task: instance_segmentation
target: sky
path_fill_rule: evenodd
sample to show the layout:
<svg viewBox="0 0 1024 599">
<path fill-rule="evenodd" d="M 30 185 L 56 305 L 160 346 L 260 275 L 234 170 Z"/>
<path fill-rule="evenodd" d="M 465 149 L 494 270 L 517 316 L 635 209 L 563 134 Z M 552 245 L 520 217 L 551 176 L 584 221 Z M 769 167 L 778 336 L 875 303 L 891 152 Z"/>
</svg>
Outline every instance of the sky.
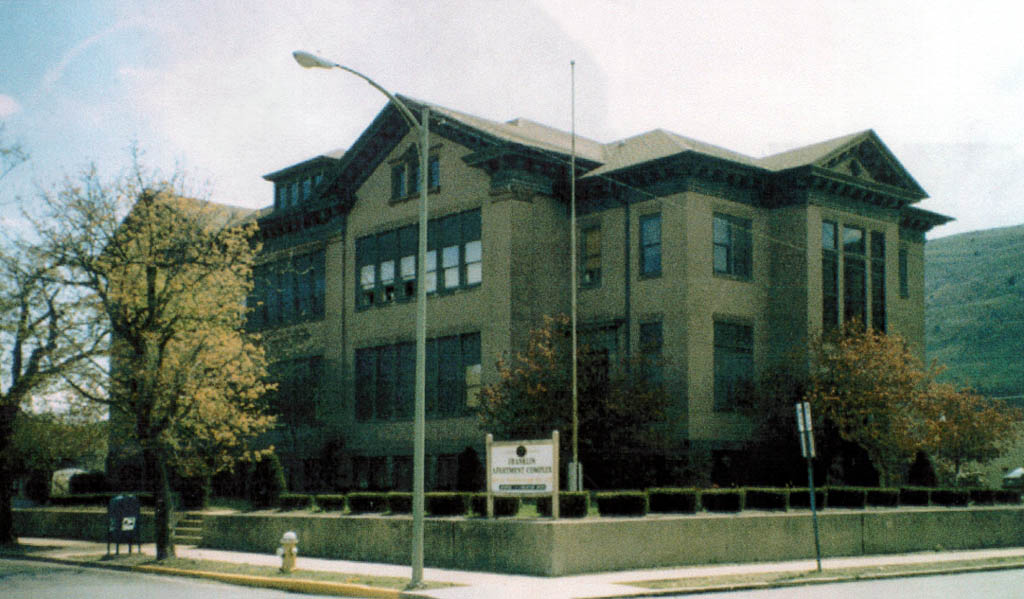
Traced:
<svg viewBox="0 0 1024 599">
<path fill-rule="evenodd" d="M 386 104 L 384 96 L 347 72 L 300 69 L 290 54 L 303 48 L 365 73 L 389 90 L 496 121 L 522 117 L 567 130 L 572 127 L 571 61 L 575 61 L 576 129 L 579 135 L 606 143 L 660 128 L 755 157 L 872 128 L 931 197 L 917 206 L 957 219 L 932 231 L 930 238 L 1024 222 L 1024 46 L 1018 33 L 1024 6 L 1018 2 L 721 0 L 584 0 L 307 1 L 0 0 L 0 118 L 3 142 L 19 142 L 32 158 L 0 182 L 0 222 L 11 223 L 17 204 L 30 207 L 39 187 L 47 187 L 93 163 L 111 176 L 129 166 L 128 148 L 136 142 L 147 165 L 167 173 L 179 168 L 214 201 L 257 209 L 272 203 L 272 186 L 261 175 L 352 143 Z"/>
</svg>

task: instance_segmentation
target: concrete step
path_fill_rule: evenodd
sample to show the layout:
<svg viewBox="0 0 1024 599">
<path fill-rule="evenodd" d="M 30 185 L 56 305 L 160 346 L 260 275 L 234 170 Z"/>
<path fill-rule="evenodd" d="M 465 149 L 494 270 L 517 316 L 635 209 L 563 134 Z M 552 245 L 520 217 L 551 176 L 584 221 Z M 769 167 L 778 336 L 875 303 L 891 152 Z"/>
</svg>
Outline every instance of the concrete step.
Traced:
<svg viewBox="0 0 1024 599">
<path fill-rule="evenodd" d="M 174 534 L 172 537 L 172 541 L 176 544 L 187 545 L 191 545 L 196 546 L 201 545 L 202 541 L 202 536 L 189 536 Z"/>
<path fill-rule="evenodd" d="M 202 527 L 191 527 L 177 526 L 174 530 L 174 534 L 180 535 L 195 536 L 202 536 Z"/>
</svg>

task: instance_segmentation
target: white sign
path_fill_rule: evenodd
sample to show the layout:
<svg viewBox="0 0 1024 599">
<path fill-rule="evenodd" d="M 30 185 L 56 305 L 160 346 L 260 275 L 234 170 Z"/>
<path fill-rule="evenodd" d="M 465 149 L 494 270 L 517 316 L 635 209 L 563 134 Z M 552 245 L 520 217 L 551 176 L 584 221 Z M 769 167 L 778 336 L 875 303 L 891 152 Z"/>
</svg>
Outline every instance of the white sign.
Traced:
<svg viewBox="0 0 1024 599">
<path fill-rule="evenodd" d="M 813 427 L 809 402 L 800 402 L 795 405 L 798 433 L 800 441 L 802 456 L 806 458 L 815 458 L 815 453 Z"/>
<path fill-rule="evenodd" d="M 136 517 L 123 517 L 122 522 L 121 531 L 132 531 L 135 529 L 136 521 Z"/>
<path fill-rule="evenodd" d="M 490 446 L 489 467 L 490 492 L 497 494 L 550 494 L 555 492 L 555 456 L 552 440 L 537 441 L 495 442 Z"/>
</svg>

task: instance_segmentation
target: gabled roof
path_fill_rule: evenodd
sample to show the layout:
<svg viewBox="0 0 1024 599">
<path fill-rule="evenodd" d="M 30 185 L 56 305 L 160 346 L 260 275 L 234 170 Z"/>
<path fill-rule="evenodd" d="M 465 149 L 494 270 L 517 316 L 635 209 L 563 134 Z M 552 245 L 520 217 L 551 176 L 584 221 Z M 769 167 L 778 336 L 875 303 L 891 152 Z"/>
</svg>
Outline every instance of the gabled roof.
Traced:
<svg viewBox="0 0 1024 599">
<path fill-rule="evenodd" d="M 606 160 L 601 166 L 587 173 L 586 177 L 595 177 L 685 152 L 694 152 L 748 165 L 756 165 L 756 160 L 748 156 L 661 129 L 657 129 L 629 138 L 605 145 Z"/>
<path fill-rule="evenodd" d="M 326 165 L 332 165 L 336 163 L 345 155 L 346 148 L 339 148 L 278 170 L 263 176 L 264 180 L 275 181 L 285 178 L 291 175 L 321 164 Z"/>
<path fill-rule="evenodd" d="M 900 205 L 908 205 L 928 196 L 888 149 L 874 131 L 866 130 L 760 158 L 749 156 L 661 129 L 654 130 L 607 144 L 576 135 L 575 148 L 583 180 L 617 175 L 633 169 L 642 169 L 654 162 L 676 157 L 709 158 L 730 163 L 753 174 L 790 173 L 834 182 L 846 188 L 857 188 L 873 196 L 881 195 Z M 566 164 L 573 147 L 573 136 L 568 132 L 522 118 L 499 122 L 400 95 L 399 99 L 418 117 L 424 106 L 430 110 L 430 134 L 446 137 L 473 150 L 476 164 L 485 164 L 494 156 L 525 151 Z M 336 165 L 336 176 L 325 182 L 319 191 L 340 198 L 345 206 L 356 199 L 352 194 L 405 135 L 409 126 L 396 108 L 388 102 L 348 152 L 328 154 L 267 175 L 267 179 L 276 178 L 317 160 L 331 159 Z"/>
</svg>

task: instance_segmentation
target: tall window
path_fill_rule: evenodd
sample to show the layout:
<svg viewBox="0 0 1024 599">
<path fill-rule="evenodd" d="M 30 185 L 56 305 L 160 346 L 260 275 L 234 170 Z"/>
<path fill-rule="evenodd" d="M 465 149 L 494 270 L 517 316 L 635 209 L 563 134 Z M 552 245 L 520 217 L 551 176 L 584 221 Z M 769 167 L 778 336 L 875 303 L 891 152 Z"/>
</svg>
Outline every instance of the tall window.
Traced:
<svg viewBox="0 0 1024 599">
<path fill-rule="evenodd" d="M 908 261 L 908 251 L 906 247 L 901 247 L 898 253 L 899 285 L 900 297 L 904 299 L 910 297 L 909 286 Z"/>
<path fill-rule="evenodd" d="M 828 330 L 838 326 L 839 322 L 839 269 L 838 230 L 836 222 L 822 221 L 822 307 L 823 329 Z"/>
<path fill-rule="evenodd" d="M 886 300 L 885 277 L 885 239 L 884 232 L 872 231 L 870 235 L 871 259 L 871 326 L 875 329 L 882 332 L 886 332 Z"/>
<path fill-rule="evenodd" d="M 663 382 L 662 360 L 663 332 L 661 322 L 650 322 L 640 324 L 640 352 L 646 363 L 650 383 L 655 386 L 660 386 Z"/>
<path fill-rule="evenodd" d="M 661 214 L 653 214 L 640 217 L 640 272 L 642 276 L 658 276 L 661 272 Z"/>
<path fill-rule="evenodd" d="M 737 408 L 740 397 L 749 390 L 753 380 L 754 359 L 753 350 L 753 330 L 751 326 L 728 322 L 714 321 L 714 410 L 719 411 L 731 411 Z"/>
<path fill-rule="evenodd" d="M 844 323 L 856 320 L 866 325 L 867 315 L 865 247 L 865 233 L 863 229 L 849 226 L 843 226 L 843 248 L 844 314 Z"/>
<path fill-rule="evenodd" d="M 384 305 L 396 300 L 409 299 L 415 297 L 416 257 L 419 230 L 415 225 L 356 239 L 356 265 L 358 280 L 357 307 L 364 308 L 375 305 Z M 482 283 L 482 263 L 481 214 L 479 208 L 433 220 L 428 223 L 428 249 L 425 262 L 427 292 L 449 291 L 476 286 Z"/>
<path fill-rule="evenodd" d="M 601 276 L 601 229 L 597 227 L 590 227 L 581 232 L 580 286 L 590 287 L 599 285 Z"/>
<path fill-rule="evenodd" d="M 391 191 L 392 199 L 401 199 L 420 193 L 420 180 L 419 157 L 418 152 L 410 150 L 404 160 L 392 166 L 391 177 Z M 431 156 L 428 160 L 428 190 L 435 190 L 439 188 L 440 180 L 440 166 L 439 157 Z"/>
<path fill-rule="evenodd" d="M 752 271 L 752 248 L 751 225 L 750 220 L 722 214 L 715 214 L 713 221 L 713 268 L 715 273 L 733 276 L 742 279 L 750 279 Z"/>
<path fill-rule="evenodd" d="M 413 416 L 413 405 L 415 390 L 415 346 L 411 342 L 356 349 L 356 415 L 358 420 L 410 420 Z M 480 388 L 481 355 L 479 332 L 431 339 L 427 341 L 426 398 L 427 416 L 434 418 L 464 416 L 477 405 Z"/>
</svg>

